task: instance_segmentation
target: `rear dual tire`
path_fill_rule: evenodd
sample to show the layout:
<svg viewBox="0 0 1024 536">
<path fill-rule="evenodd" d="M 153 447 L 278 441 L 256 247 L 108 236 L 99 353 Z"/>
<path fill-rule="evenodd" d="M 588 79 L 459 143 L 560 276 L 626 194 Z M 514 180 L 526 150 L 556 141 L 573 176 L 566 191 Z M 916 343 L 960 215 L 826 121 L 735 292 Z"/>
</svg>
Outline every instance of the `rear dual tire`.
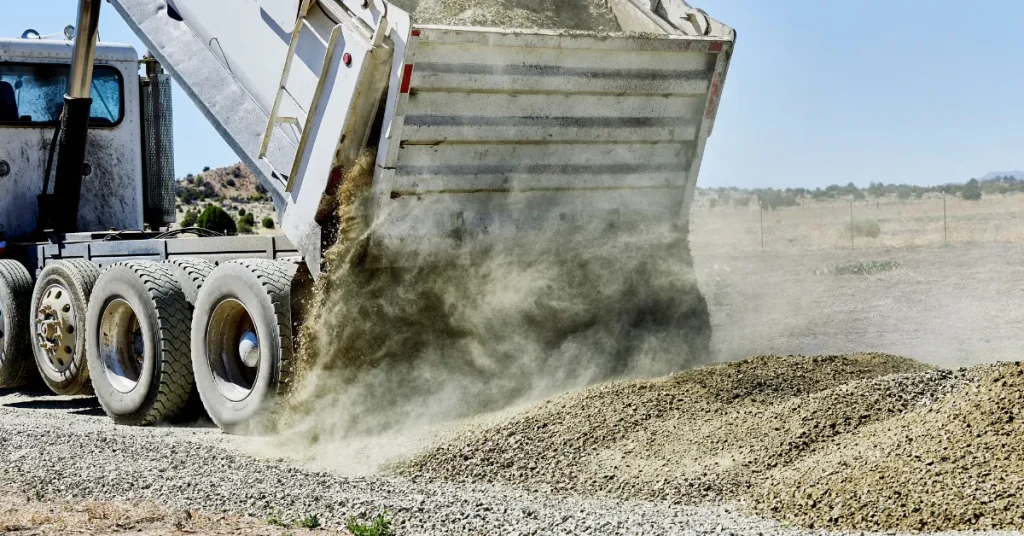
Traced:
<svg viewBox="0 0 1024 536">
<path fill-rule="evenodd" d="M 223 264 L 212 272 L 197 296 L 191 332 L 191 357 L 196 385 L 208 415 L 223 430 L 236 434 L 258 433 L 269 428 L 269 420 L 260 418 L 272 413 L 275 399 L 288 373 L 293 351 L 292 301 L 291 288 L 297 269 L 296 264 L 269 260 L 240 260 Z"/>
<path fill-rule="evenodd" d="M 189 353 L 189 328 L 192 309 L 172 268 L 162 263 L 139 261 L 119 263 L 105 271 L 94 287 L 86 319 L 86 326 L 89 334 L 87 354 L 94 390 L 105 413 L 118 424 L 133 425 L 149 425 L 179 419 L 185 413 L 193 386 L 193 378 Z"/>
</svg>

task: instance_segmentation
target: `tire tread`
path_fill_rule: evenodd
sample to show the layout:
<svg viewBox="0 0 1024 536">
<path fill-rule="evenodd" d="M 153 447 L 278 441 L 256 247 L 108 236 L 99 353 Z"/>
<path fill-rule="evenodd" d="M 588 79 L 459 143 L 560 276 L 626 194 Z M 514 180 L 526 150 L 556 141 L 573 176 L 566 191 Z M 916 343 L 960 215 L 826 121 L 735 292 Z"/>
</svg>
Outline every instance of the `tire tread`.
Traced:
<svg viewBox="0 0 1024 536">
<path fill-rule="evenodd" d="M 31 303 L 33 284 L 31 275 L 25 266 L 17 261 L 9 259 L 0 259 L 0 286 L 7 286 L 13 300 L 13 310 L 4 313 L 11 321 L 12 330 L 5 336 L 15 338 L 12 348 L 19 350 L 19 354 L 6 356 L 0 363 L 0 388 L 13 388 L 22 387 L 30 383 L 35 369 L 33 357 L 28 336 L 29 326 L 25 325 L 28 320 L 28 309 Z"/>
<path fill-rule="evenodd" d="M 104 411 L 117 423 L 146 426 L 169 421 L 178 417 L 186 407 L 193 388 L 190 348 L 192 306 L 187 300 L 171 267 L 152 261 L 125 261 L 114 265 L 131 271 L 142 282 L 156 310 L 160 342 L 159 359 L 158 387 L 151 406 L 141 408 L 142 413 L 134 415 L 115 415 L 104 407 Z"/>
</svg>

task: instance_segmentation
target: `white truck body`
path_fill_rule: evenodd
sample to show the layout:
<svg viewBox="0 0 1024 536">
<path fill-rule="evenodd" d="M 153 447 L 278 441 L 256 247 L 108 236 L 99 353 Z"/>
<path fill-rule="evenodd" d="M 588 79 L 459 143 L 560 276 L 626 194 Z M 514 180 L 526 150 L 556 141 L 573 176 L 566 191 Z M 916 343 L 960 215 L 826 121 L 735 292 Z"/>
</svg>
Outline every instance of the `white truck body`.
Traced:
<svg viewBox="0 0 1024 536">
<path fill-rule="evenodd" d="M 90 126 L 86 158 L 92 172 L 84 177 L 78 221 L 79 228 L 91 230 L 141 230 L 143 226 L 143 177 L 142 148 L 139 142 L 140 122 L 139 65 L 137 52 L 131 46 L 104 43 L 98 47 L 96 58 L 98 76 L 94 83 L 97 108 L 109 104 L 109 112 L 115 120 L 110 124 Z M 62 83 L 52 84 L 61 91 L 43 104 L 31 86 L 34 73 L 46 71 L 46 66 L 70 66 L 73 46 L 72 41 L 33 39 L 0 39 L 0 82 L 17 88 L 14 94 L 21 108 L 18 121 L 0 121 L 4 141 L 0 146 L 0 161 L 6 162 L 9 169 L 7 176 L 0 178 L 0 225 L 10 239 L 27 237 L 36 231 L 38 213 L 36 196 L 42 193 L 44 173 L 56 122 L 30 115 L 59 104 L 63 91 Z M 104 103 L 103 98 L 113 97 L 114 89 L 100 91 L 97 84 L 112 83 L 114 76 L 119 77 L 121 102 Z"/>
<path fill-rule="evenodd" d="M 316 272 L 322 246 L 317 211 L 332 176 L 349 167 L 365 146 L 377 149 L 373 210 L 375 243 L 388 248 L 446 250 L 469 237 L 520 235 L 561 222 L 608 222 L 649 227 L 685 226 L 705 144 L 712 129 L 735 38 L 734 31 L 700 13 L 691 27 L 678 31 L 639 1 L 617 0 L 613 5 L 625 27 L 666 33 L 601 35 L 569 32 L 415 25 L 403 10 L 379 0 L 252 0 L 112 0 L 113 4 L 273 194 L 283 217 L 283 229 Z M 672 12 L 695 13 L 682 2 L 671 1 Z M 368 139 L 375 118 L 382 122 L 378 139 Z"/>
</svg>

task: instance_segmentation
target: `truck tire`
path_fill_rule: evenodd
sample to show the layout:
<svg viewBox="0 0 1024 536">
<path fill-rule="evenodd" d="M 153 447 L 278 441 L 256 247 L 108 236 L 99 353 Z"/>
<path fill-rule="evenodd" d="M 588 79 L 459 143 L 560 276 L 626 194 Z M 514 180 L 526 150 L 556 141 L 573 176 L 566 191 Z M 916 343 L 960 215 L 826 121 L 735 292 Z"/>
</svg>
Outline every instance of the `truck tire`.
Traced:
<svg viewBox="0 0 1024 536">
<path fill-rule="evenodd" d="M 197 258 L 186 257 L 167 260 L 166 264 L 172 269 L 190 305 L 194 306 L 200 290 L 208 277 L 217 266 L 215 262 Z M 187 422 L 194 421 L 206 415 L 198 391 L 193 382 L 192 388 L 185 408 L 175 422 Z"/>
<path fill-rule="evenodd" d="M 293 332 L 291 308 L 291 285 L 297 269 L 297 264 L 268 260 L 240 260 L 223 264 L 214 270 L 201 290 L 195 308 L 192 326 L 192 363 L 197 387 L 208 415 L 221 429 L 231 433 L 246 434 L 260 431 L 261 425 L 255 418 L 268 413 L 288 371 L 293 353 Z"/>
<path fill-rule="evenodd" d="M 104 272 L 95 286 L 87 317 L 89 367 L 96 395 L 105 413 L 119 424 L 142 426 L 175 420 L 185 408 L 193 385 L 189 352 L 190 306 L 171 268 L 161 263 L 146 261 L 130 261 L 115 265 Z"/>
<path fill-rule="evenodd" d="M 199 291 L 205 281 L 216 267 L 216 263 L 207 260 L 195 258 L 177 258 L 166 261 L 175 275 L 186 297 L 190 304 L 194 305 L 198 296 Z"/>
<path fill-rule="evenodd" d="M 86 355 L 87 351 L 85 321 L 88 304 L 94 285 L 100 274 L 98 266 L 86 260 L 62 260 L 45 265 L 36 282 L 30 309 L 32 345 L 35 362 L 43 381 L 51 391 L 59 395 L 73 395 L 90 394 L 91 387 Z"/>
<path fill-rule="evenodd" d="M 18 388 L 28 384 L 35 370 L 29 344 L 28 310 L 32 295 L 32 278 L 27 269 L 19 262 L 12 260 L 0 260 L 0 388 Z"/>
</svg>

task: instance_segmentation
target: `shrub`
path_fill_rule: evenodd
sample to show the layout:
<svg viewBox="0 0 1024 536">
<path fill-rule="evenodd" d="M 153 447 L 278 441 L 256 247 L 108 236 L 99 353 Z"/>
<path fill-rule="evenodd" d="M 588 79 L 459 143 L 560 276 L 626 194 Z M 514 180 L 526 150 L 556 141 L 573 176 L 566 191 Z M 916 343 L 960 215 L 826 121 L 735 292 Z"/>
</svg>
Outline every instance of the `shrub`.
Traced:
<svg viewBox="0 0 1024 536">
<path fill-rule="evenodd" d="M 234 179 L 230 178 L 226 180 L 225 183 L 228 187 L 235 187 L 236 185 L 236 183 Z"/>
<path fill-rule="evenodd" d="M 262 221 L 262 226 L 266 229 L 274 229 L 275 227 L 275 223 L 272 217 L 265 217 Z"/>
<path fill-rule="evenodd" d="M 206 166 L 203 168 L 203 172 L 208 172 L 212 169 L 208 166 Z"/>
<path fill-rule="evenodd" d="M 199 216 L 196 222 L 197 226 L 210 230 L 226 234 L 233 234 L 237 232 L 237 227 L 234 221 L 229 214 L 220 207 L 215 205 L 208 205 Z"/>
<path fill-rule="evenodd" d="M 881 232 L 880 224 L 874 220 L 858 220 L 853 222 L 853 234 L 858 237 L 871 238 L 877 238 Z M 849 227 L 847 229 L 849 232 Z"/>
<path fill-rule="evenodd" d="M 199 215 L 198 211 L 195 209 L 189 209 L 182 218 L 181 223 L 181 228 L 191 227 L 195 226 Z"/>
<path fill-rule="evenodd" d="M 246 211 L 244 208 L 240 208 L 238 212 L 239 216 L 241 217 L 246 215 Z"/>
</svg>

